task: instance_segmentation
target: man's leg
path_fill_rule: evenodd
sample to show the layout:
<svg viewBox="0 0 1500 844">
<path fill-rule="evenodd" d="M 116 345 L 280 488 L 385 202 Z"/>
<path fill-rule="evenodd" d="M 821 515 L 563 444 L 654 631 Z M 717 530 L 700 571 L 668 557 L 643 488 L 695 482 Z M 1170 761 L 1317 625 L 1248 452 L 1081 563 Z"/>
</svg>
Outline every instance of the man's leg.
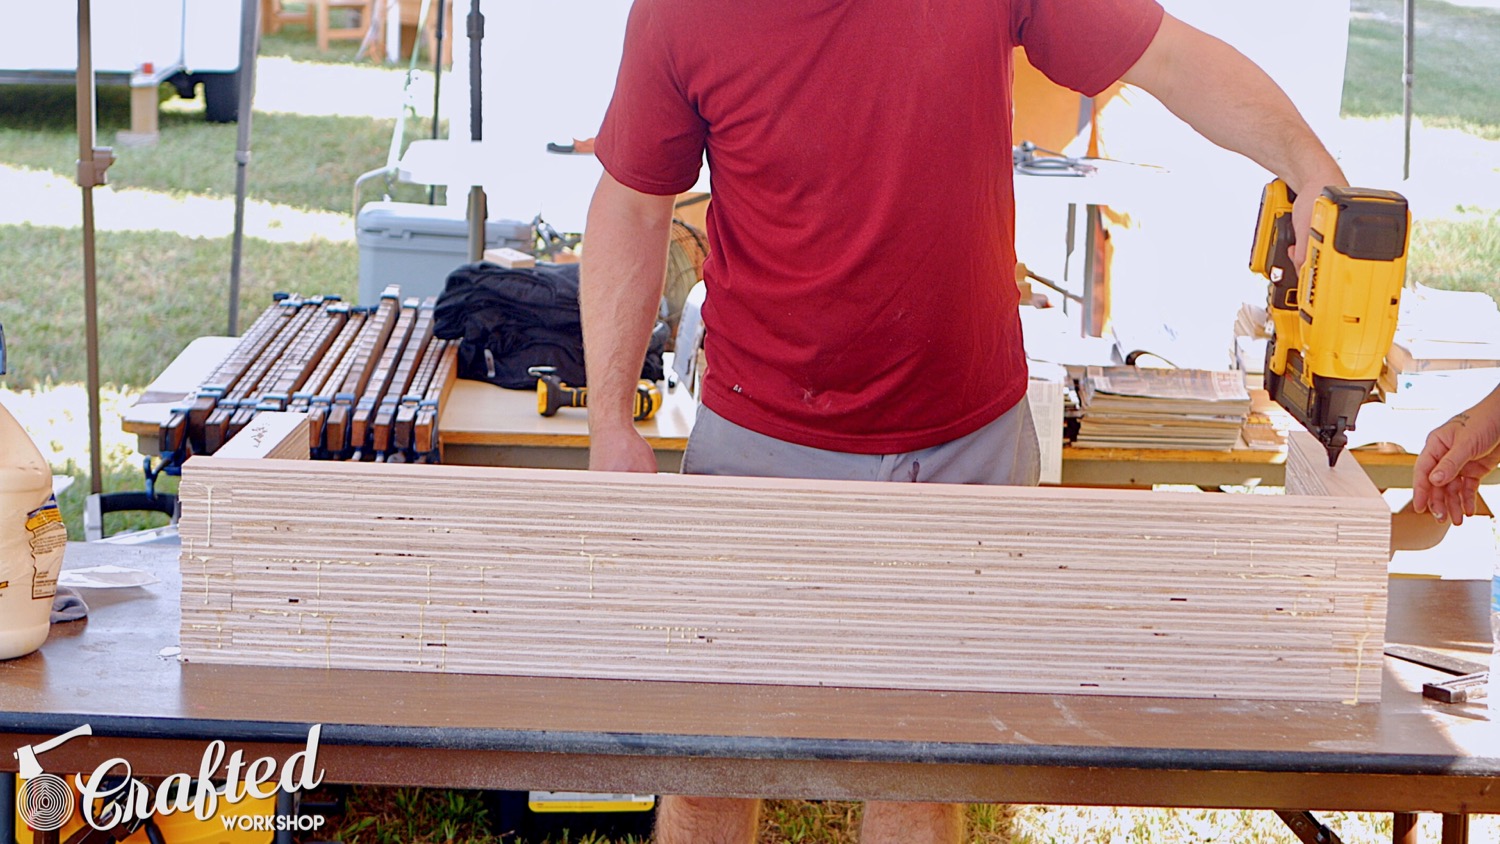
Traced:
<svg viewBox="0 0 1500 844">
<path fill-rule="evenodd" d="M 887 802 L 869 801 L 865 804 L 860 836 L 860 844 L 959 844 L 964 830 L 963 806 L 956 804 Z"/>
<path fill-rule="evenodd" d="M 1036 485 L 1040 462 L 1036 435 L 1027 401 L 1023 401 L 988 425 L 957 440 L 917 452 L 895 455 L 866 455 L 827 451 L 789 443 L 738 426 L 701 406 L 682 464 L 683 473 L 696 474 L 829 479 Z M 886 842 L 927 842 L 947 844 L 961 840 L 964 826 L 963 805 L 954 804 L 873 802 L 866 804 L 861 836 L 863 844 Z M 677 801 L 699 802 L 697 798 L 668 798 L 664 798 L 658 816 L 678 814 Z M 663 838 L 664 822 L 658 821 L 658 839 L 666 844 L 695 839 Z M 759 801 L 742 801 L 758 804 L 751 811 L 750 836 L 753 832 Z M 707 809 L 712 804 L 742 802 L 725 800 L 702 801 Z"/>
<path fill-rule="evenodd" d="M 884 456 L 877 480 L 892 481 L 1017 485 L 1035 485 L 1038 481 L 1040 461 L 1037 438 L 1028 403 L 1023 399 L 1017 406 L 979 430 L 951 442 L 912 453 Z M 862 844 L 895 844 L 899 842 L 921 842 L 925 844 L 956 844 L 963 838 L 965 825 L 964 806 L 957 804 L 892 802 L 871 802 L 865 804 L 860 840 Z"/>
<path fill-rule="evenodd" d="M 676 796 L 662 796 L 658 810 L 654 840 L 659 844 L 751 844 L 756 838 L 760 801 L 755 799 Z"/>
</svg>

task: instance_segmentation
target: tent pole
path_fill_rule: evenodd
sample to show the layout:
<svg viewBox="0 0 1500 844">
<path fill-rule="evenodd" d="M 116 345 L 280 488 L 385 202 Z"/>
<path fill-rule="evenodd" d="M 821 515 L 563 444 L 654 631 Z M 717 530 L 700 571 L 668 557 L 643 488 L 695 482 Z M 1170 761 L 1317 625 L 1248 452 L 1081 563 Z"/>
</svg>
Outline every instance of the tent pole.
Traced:
<svg viewBox="0 0 1500 844">
<path fill-rule="evenodd" d="M 237 336 L 244 233 L 244 215 L 246 199 L 248 167 L 251 157 L 250 143 L 256 60 L 259 44 L 259 0 L 242 0 L 238 111 L 237 118 L 238 139 L 235 158 L 236 168 L 234 227 L 232 238 L 230 282 L 228 309 L 228 336 Z"/>
<path fill-rule="evenodd" d="M 471 0 L 471 8 L 467 21 L 467 29 L 470 40 L 470 117 L 471 141 L 482 141 L 482 83 L 481 50 L 484 33 L 484 18 L 480 10 L 480 0 Z M 486 240 L 487 200 L 482 186 L 473 185 L 470 191 L 467 215 L 469 226 L 469 260 L 476 262 L 483 258 Z"/>
<path fill-rule="evenodd" d="M 442 70 L 443 66 L 442 59 L 445 40 L 445 27 L 446 17 L 445 0 L 436 0 L 437 19 L 435 25 L 435 46 L 433 59 L 434 67 L 434 90 L 431 138 L 436 141 L 439 137 Z M 428 186 L 428 205 L 435 204 L 435 186 Z"/>
<path fill-rule="evenodd" d="M 1412 147 L 1413 93 L 1415 66 L 1415 0 L 1404 0 L 1404 24 L 1403 103 L 1404 137 L 1403 172 L 1403 180 L 1410 179 L 1410 164 Z"/>
<path fill-rule="evenodd" d="M 95 118 L 96 114 L 94 76 L 92 64 L 90 0 L 78 0 L 78 62 L 76 74 L 76 102 L 79 154 L 76 179 L 82 191 L 82 217 L 87 381 L 90 447 L 90 477 L 91 493 L 102 493 L 102 460 L 100 406 L 99 338 L 97 314 L 96 251 L 93 188 L 105 183 L 105 172 L 113 161 L 112 149 L 95 147 L 96 133 Z"/>
</svg>

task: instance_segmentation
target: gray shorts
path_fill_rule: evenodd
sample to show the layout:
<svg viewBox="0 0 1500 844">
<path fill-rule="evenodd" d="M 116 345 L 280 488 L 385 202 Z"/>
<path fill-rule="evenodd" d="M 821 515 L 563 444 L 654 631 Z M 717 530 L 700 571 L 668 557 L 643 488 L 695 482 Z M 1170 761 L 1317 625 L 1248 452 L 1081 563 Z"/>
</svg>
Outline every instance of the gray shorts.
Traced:
<svg viewBox="0 0 1500 844">
<path fill-rule="evenodd" d="M 1035 485 L 1039 482 L 1040 460 L 1038 441 L 1028 403 L 1024 397 L 1015 407 L 979 430 L 950 442 L 913 452 L 884 455 L 871 455 L 824 450 L 790 443 L 749 430 L 728 420 L 700 405 L 682 462 L 682 473 L 695 474 L 824 479 L 1011 485 Z"/>
</svg>

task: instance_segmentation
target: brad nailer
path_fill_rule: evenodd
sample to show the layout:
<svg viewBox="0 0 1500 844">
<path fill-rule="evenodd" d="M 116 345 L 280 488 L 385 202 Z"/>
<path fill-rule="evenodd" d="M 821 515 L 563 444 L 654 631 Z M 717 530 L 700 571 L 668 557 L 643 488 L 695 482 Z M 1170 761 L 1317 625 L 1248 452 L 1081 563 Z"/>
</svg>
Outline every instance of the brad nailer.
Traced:
<svg viewBox="0 0 1500 844">
<path fill-rule="evenodd" d="M 1315 201 L 1305 260 L 1299 271 L 1289 255 L 1296 238 L 1291 217 L 1295 195 L 1279 178 L 1264 188 L 1250 262 L 1251 270 L 1266 277 L 1273 336 L 1267 348 L 1264 386 L 1271 396 L 1324 444 L 1332 467 L 1344 449 L 1362 403 L 1370 396 L 1393 340 L 1405 270 L 1411 217 L 1404 197 L 1392 191 L 1339 187 L 1326 187 Z"/>
</svg>

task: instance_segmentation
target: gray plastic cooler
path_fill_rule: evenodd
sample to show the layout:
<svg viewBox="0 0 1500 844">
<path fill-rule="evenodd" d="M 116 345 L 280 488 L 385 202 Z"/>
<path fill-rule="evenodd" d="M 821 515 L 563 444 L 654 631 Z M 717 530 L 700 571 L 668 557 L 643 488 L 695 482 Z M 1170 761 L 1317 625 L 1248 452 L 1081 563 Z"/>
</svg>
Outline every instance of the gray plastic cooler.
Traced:
<svg viewBox="0 0 1500 844">
<path fill-rule="evenodd" d="M 357 216 L 357 240 L 360 252 L 358 302 L 362 305 L 376 305 L 383 290 L 392 283 L 400 287 L 402 297 L 440 294 L 450 271 L 468 262 L 468 232 L 464 207 L 381 201 L 363 205 Z M 533 231 L 530 223 L 490 220 L 486 228 L 486 248 L 508 247 L 529 253 L 534 249 Z"/>
</svg>

